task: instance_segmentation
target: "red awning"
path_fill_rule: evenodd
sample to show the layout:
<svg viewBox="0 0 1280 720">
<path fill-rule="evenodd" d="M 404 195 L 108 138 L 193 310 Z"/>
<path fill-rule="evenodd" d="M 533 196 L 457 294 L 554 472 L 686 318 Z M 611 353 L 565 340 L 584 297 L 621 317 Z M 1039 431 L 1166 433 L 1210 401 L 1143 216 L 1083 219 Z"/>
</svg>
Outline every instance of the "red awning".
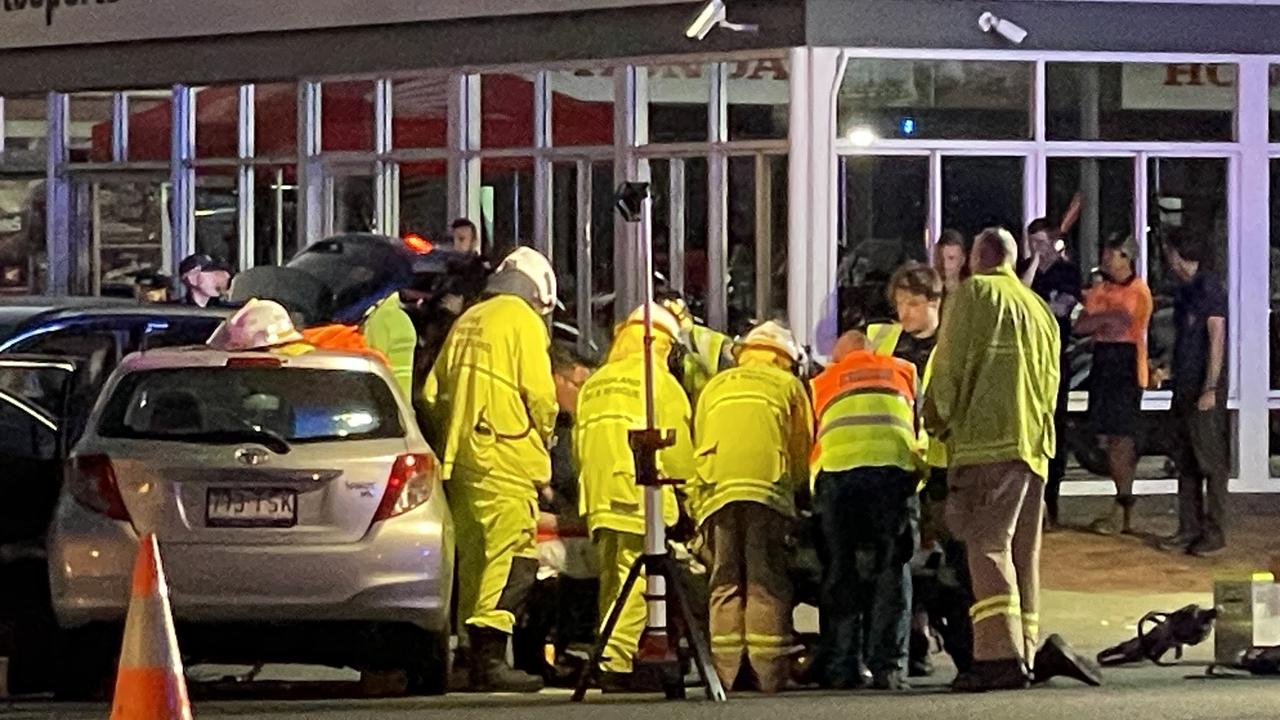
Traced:
<svg viewBox="0 0 1280 720">
<path fill-rule="evenodd" d="M 517 74 L 486 75 L 482 83 L 482 145 L 496 148 L 525 148 L 533 146 L 533 82 Z M 324 85 L 322 96 L 322 147 L 327 151 L 371 151 L 373 147 L 373 104 L 371 82 L 341 82 Z M 394 145 L 398 148 L 443 148 L 447 142 L 447 84 L 441 81 L 427 79 L 399 84 L 393 124 Z M 255 154 L 259 157 L 293 157 L 297 151 L 296 86 L 273 84 L 257 86 L 255 102 L 256 129 Z M 237 157 L 237 115 L 238 93 L 236 87 L 212 87 L 198 91 L 196 105 L 196 158 L 223 159 Z M 613 104 L 582 101 L 557 92 L 552 96 L 553 138 L 556 144 L 570 146 L 611 145 L 613 140 Z M 169 159 L 172 121 L 171 106 L 164 103 L 129 116 L 129 159 L 133 161 L 165 161 Z M 111 123 L 101 123 L 93 128 L 90 160 L 103 162 L 111 160 Z M 522 168 L 530 164 L 526 158 L 486 160 L 486 167 Z M 411 166 L 418 173 L 443 174 L 443 163 L 418 163 Z"/>
</svg>

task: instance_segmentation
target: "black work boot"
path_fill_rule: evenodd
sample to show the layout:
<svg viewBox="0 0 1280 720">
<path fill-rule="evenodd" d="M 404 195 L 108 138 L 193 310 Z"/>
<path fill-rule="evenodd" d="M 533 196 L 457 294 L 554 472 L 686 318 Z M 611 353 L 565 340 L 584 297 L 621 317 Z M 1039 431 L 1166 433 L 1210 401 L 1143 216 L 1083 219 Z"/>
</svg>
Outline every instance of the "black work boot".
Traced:
<svg viewBox="0 0 1280 720">
<path fill-rule="evenodd" d="M 1172 536 L 1160 540 L 1157 545 L 1160 550 L 1167 552 L 1186 552 L 1191 545 L 1199 538 L 1199 534 L 1181 530 Z"/>
<path fill-rule="evenodd" d="M 1071 678 L 1090 686 L 1096 687 L 1102 685 L 1102 672 L 1096 662 L 1076 652 L 1060 635 L 1054 634 L 1047 639 L 1036 655 L 1032 674 L 1034 683 L 1039 684 L 1044 683 L 1054 677 L 1064 677 Z"/>
<path fill-rule="evenodd" d="M 454 652 L 449 683 L 449 692 L 468 692 L 471 688 L 471 652 L 469 646 L 459 645 Z"/>
<path fill-rule="evenodd" d="M 1187 549 L 1188 554 L 1198 557 L 1210 557 L 1216 555 L 1225 550 L 1226 546 L 1225 540 L 1219 535 L 1205 534 L 1190 545 Z"/>
<path fill-rule="evenodd" d="M 953 682 L 951 688 L 953 692 L 972 693 L 981 693 L 993 691 L 1024 689 L 1029 687 L 1029 680 L 1023 662 L 1019 659 L 989 661 L 974 661 L 969 672 L 961 673 Z"/>
<path fill-rule="evenodd" d="M 881 671 L 874 673 L 871 687 L 876 690 L 897 691 L 902 691 L 911 689 L 902 670 L 894 669 L 895 670 Z"/>
<path fill-rule="evenodd" d="M 511 668 L 506 659 L 507 641 L 508 635 L 501 631 L 485 628 L 472 627 L 468 630 L 471 641 L 470 689 L 474 692 L 534 693 L 543 689 L 544 683 L 543 679 Z"/>
</svg>

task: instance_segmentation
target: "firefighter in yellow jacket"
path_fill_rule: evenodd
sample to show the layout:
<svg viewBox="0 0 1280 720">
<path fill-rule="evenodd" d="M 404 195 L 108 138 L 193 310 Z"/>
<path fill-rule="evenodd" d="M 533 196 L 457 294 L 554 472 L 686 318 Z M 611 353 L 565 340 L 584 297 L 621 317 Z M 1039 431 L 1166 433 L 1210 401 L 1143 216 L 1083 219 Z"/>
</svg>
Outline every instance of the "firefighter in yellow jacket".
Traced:
<svg viewBox="0 0 1280 720">
<path fill-rule="evenodd" d="M 795 373 L 801 354 L 791 331 L 772 320 L 752 329 L 738 345 L 737 366 L 715 376 L 702 391 L 695 416 L 697 476 L 689 491 L 696 516 L 713 557 L 710 573 L 710 626 L 715 667 L 726 687 L 735 685 L 746 655 L 760 691 L 771 693 L 783 689 L 790 671 L 789 654 L 793 644 L 791 580 L 788 575 L 785 548 L 787 535 L 796 516 L 795 494 L 808 484 L 808 459 L 813 433 L 813 415 L 805 386 Z"/>
<path fill-rule="evenodd" d="M 472 689 L 482 691 L 538 691 L 542 680 L 511 669 L 506 661 L 507 642 L 537 574 L 538 564 L 536 550 L 537 498 L 551 477 L 549 449 L 559 408 L 549 354 L 549 333 L 543 317 L 551 312 L 556 298 L 556 279 L 547 258 L 524 246 L 509 255 L 490 278 L 485 299 L 464 313 L 453 326 L 427 379 L 423 399 L 442 451 L 442 471 L 457 535 L 459 591 L 458 614 L 471 643 L 470 672 Z"/>
<path fill-rule="evenodd" d="M 646 428 L 643 308 L 636 310 L 618 331 L 606 363 L 581 387 L 573 438 L 575 456 L 580 472 L 580 505 L 596 552 L 601 581 L 599 599 L 601 621 L 608 617 L 615 601 L 624 603 L 624 608 L 606 648 L 601 684 L 607 689 L 629 687 L 634 656 L 646 622 L 642 583 L 637 583 L 628 597 L 619 598 L 622 586 L 633 564 L 643 551 L 645 519 L 642 489 L 637 485 L 629 431 Z M 679 325 L 669 312 L 656 304 L 651 307 L 653 334 L 652 354 L 656 427 L 675 432 L 675 444 L 658 452 L 657 463 L 661 477 L 689 480 L 694 473 L 691 433 L 691 409 L 687 396 L 667 367 L 667 358 L 679 335 Z M 672 487 L 663 488 L 663 515 L 668 527 L 678 521 L 678 505 Z"/>
<path fill-rule="evenodd" d="M 361 331 L 369 347 L 379 352 L 386 358 L 400 388 L 406 398 L 412 399 L 414 359 L 417 343 L 417 332 L 410 317 L 401 306 L 398 291 L 384 298 L 366 313 L 361 324 Z"/>
<path fill-rule="evenodd" d="M 1054 417 L 1058 386 L 1059 332 L 1048 305 L 1020 282 L 1013 269 L 1018 247 L 1009 231 L 991 227 L 976 237 L 971 257 L 974 274 L 949 299 L 934 357 L 933 373 L 922 412 L 930 433 L 946 442 L 951 464 L 947 510 L 947 523 L 966 547 L 975 601 L 970 611 L 974 636 L 974 664 L 953 683 L 954 690 L 973 692 L 1016 689 L 1062 674 L 1096 686 L 1102 679 L 1094 662 L 1078 655 L 1056 634 L 1037 652 L 1039 629 L 1039 568 L 1046 476 L 1055 445 Z"/>
</svg>

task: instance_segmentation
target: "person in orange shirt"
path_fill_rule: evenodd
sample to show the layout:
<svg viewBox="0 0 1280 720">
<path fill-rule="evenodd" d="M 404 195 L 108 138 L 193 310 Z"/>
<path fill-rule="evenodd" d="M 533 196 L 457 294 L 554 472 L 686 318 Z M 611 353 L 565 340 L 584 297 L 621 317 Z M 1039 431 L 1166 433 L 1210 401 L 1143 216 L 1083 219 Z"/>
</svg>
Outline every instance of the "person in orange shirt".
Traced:
<svg viewBox="0 0 1280 720">
<path fill-rule="evenodd" d="M 1086 293 L 1083 314 L 1075 323 L 1075 334 L 1093 337 L 1093 355 L 1089 383 L 1091 421 L 1106 445 L 1111 474 L 1117 489 L 1116 501 L 1110 512 L 1094 522 L 1090 529 L 1101 534 L 1132 533 L 1133 489 L 1137 460 L 1135 437 L 1140 416 L 1143 392 L 1148 383 L 1147 333 L 1153 307 L 1152 295 L 1147 285 L 1135 272 L 1136 247 L 1130 238 L 1108 241 L 1103 248 L 1101 268 L 1104 278 Z"/>
</svg>

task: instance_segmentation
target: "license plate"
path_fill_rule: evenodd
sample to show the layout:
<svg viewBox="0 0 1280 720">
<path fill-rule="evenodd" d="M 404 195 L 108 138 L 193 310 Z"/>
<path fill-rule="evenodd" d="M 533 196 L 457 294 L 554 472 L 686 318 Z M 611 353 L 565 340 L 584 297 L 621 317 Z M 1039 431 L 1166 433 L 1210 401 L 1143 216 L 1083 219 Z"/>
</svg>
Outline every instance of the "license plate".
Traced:
<svg viewBox="0 0 1280 720">
<path fill-rule="evenodd" d="M 206 525 L 212 527 L 293 527 L 297 520 L 297 494 L 294 490 L 266 489 L 217 488 L 207 490 Z"/>
</svg>

